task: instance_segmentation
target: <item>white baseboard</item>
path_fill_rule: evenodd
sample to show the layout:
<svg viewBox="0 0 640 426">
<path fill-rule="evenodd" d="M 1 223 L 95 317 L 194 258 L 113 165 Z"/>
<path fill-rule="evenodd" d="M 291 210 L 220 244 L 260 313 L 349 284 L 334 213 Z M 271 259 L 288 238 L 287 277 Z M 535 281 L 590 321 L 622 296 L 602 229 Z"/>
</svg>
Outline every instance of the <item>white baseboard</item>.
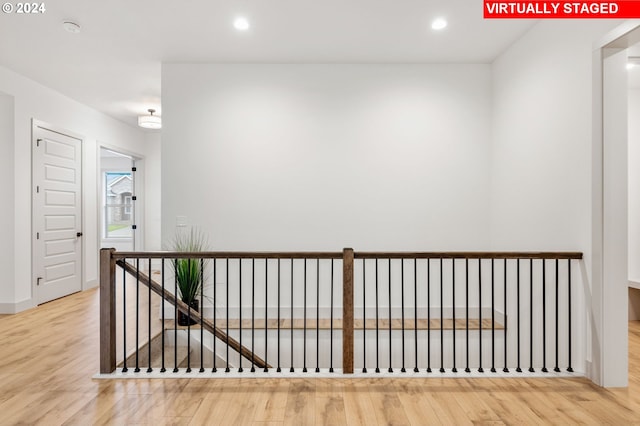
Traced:
<svg viewBox="0 0 640 426">
<path fill-rule="evenodd" d="M 88 290 L 99 286 L 99 282 L 96 278 L 96 280 L 92 280 L 85 282 L 83 289 L 84 290 Z"/>
<path fill-rule="evenodd" d="M 594 379 L 592 369 L 592 362 L 590 361 L 585 361 L 585 376 L 591 380 L 593 383 Z"/>
<path fill-rule="evenodd" d="M 32 299 L 27 299 L 22 301 L 13 303 L 0 303 L 0 314 L 15 314 L 26 310 L 31 308 L 35 306 Z"/>
<path fill-rule="evenodd" d="M 583 372 L 551 372 L 544 373 L 539 370 L 533 373 L 526 372 L 518 373 L 511 372 L 505 373 L 501 371 L 493 373 L 488 371 L 481 373 L 474 371 L 470 373 L 459 372 L 455 373 L 448 370 L 444 373 L 436 371 L 429 373 L 423 371 L 416 373 L 409 370 L 405 373 L 399 373 L 399 369 L 394 367 L 396 372 L 391 373 L 384 371 L 377 373 L 372 373 L 370 368 L 369 373 L 355 372 L 351 374 L 343 374 L 341 368 L 336 368 L 334 373 L 330 373 L 327 369 L 322 369 L 317 373 L 313 372 L 303 373 L 302 368 L 297 367 L 295 372 L 291 373 L 284 369 L 280 374 L 272 367 L 267 374 L 258 369 L 254 374 L 246 370 L 242 374 L 235 369 L 228 373 L 224 372 L 224 368 L 218 368 L 218 372 L 212 373 L 208 368 L 203 374 L 194 370 L 188 373 L 183 367 L 176 372 L 159 373 L 159 368 L 150 373 L 141 372 L 137 373 L 128 372 L 123 374 L 119 369 L 110 374 L 95 374 L 92 379 L 163 379 L 167 378 L 208 379 L 214 378 L 219 379 L 227 378 L 252 380 L 269 378 L 273 379 L 288 378 L 321 379 L 399 379 L 429 379 L 456 378 L 460 379 L 471 378 L 499 378 L 503 379 L 542 378 L 552 379 L 557 378 L 570 378 L 585 377 Z"/>
</svg>

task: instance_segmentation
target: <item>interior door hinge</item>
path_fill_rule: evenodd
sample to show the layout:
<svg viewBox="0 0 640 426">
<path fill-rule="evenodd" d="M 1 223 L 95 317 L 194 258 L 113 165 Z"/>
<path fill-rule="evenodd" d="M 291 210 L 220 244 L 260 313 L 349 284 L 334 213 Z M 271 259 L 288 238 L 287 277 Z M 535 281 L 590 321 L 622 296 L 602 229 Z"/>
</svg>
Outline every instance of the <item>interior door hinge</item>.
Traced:
<svg viewBox="0 0 640 426">
<path fill-rule="evenodd" d="M 37 139 L 37 147 L 41 146 L 40 145 L 40 141 L 41 143 L 42 139 Z"/>
<path fill-rule="evenodd" d="M 39 193 L 40 191 L 39 192 L 40 189 L 38 185 L 36 188 L 36 192 Z"/>
<path fill-rule="evenodd" d="M 137 200 L 137 196 L 132 196 L 132 201 L 136 201 Z"/>
<path fill-rule="evenodd" d="M 137 229 L 137 225 L 132 225 L 132 229 L 135 230 Z"/>
<path fill-rule="evenodd" d="M 40 284 L 41 279 L 42 281 L 42 277 L 37 277 L 37 286 L 41 285 Z"/>
<path fill-rule="evenodd" d="M 37 232 L 37 237 L 38 241 L 40 238 L 40 234 L 41 233 Z"/>
</svg>

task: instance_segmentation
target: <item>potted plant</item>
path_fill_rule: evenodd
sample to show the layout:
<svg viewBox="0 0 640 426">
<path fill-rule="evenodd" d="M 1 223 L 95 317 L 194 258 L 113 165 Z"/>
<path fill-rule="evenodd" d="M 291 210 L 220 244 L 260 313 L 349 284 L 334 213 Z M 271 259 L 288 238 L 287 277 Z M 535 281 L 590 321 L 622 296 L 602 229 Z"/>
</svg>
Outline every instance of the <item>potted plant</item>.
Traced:
<svg viewBox="0 0 640 426">
<path fill-rule="evenodd" d="M 174 260 L 174 269 L 178 292 L 178 297 L 195 311 L 199 311 L 199 298 L 202 293 L 203 277 L 206 261 L 196 258 L 179 258 Z M 199 252 L 207 250 L 207 239 L 201 231 L 192 227 L 188 232 L 180 232 L 175 235 L 171 243 L 172 250 L 178 252 Z M 178 324 L 184 326 L 197 323 L 186 314 L 180 311 L 178 313 Z"/>
</svg>

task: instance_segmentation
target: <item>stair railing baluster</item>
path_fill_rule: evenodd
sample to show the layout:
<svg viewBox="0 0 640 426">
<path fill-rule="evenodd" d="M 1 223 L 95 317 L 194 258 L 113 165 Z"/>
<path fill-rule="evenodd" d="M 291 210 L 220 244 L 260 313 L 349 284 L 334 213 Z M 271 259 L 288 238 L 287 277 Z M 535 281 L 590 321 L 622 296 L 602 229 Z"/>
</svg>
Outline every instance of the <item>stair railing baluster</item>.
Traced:
<svg viewBox="0 0 640 426">
<path fill-rule="evenodd" d="M 573 372 L 572 363 L 572 326 L 571 328 L 572 320 L 572 302 L 571 298 L 572 274 L 571 270 L 572 268 L 571 259 L 568 259 L 568 365 L 567 372 Z"/>
<path fill-rule="evenodd" d="M 546 365 L 546 260 L 542 258 L 542 332 L 542 347 L 543 363 L 542 372 L 548 372 Z"/>
<path fill-rule="evenodd" d="M 430 274 L 430 258 L 427 258 L 427 370 L 428 374 L 432 372 L 431 365 L 431 314 L 430 307 L 431 309 L 430 298 L 430 281 L 431 283 Z"/>
<path fill-rule="evenodd" d="M 452 372 L 457 373 L 456 362 L 456 312 L 455 314 L 456 309 L 455 288 L 456 281 L 455 266 L 455 257 L 451 259 L 452 263 L 452 304 L 453 302 L 452 309 L 452 332 L 453 340 L 452 338 L 453 350 L 453 363 Z"/>
<path fill-rule="evenodd" d="M 127 313 L 126 296 L 127 290 L 126 292 L 127 273 L 125 268 L 121 268 L 123 269 L 123 365 L 122 372 L 125 373 L 128 371 L 127 364 L 127 349 L 126 340 L 127 330 L 126 326 L 127 322 Z M 127 259 L 126 258 L 122 260 L 126 263 Z"/>
<path fill-rule="evenodd" d="M 414 370 L 415 373 L 419 372 L 418 363 L 418 308 L 417 285 L 417 259 L 415 258 L 413 259 L 414 269 L 414 359 L 415 363 Z"/>
<path fill-rule="evenodd" d="M 389 365 L 388 372 L 393 373 L 392 362 L 392 311 L 391 298 L 392 288 L 391 265 L 391 257 L 388 260 L 388 288 L 389 292 L 388 319 L 389 325 L 388 323 L 389 337 Z"/>
<path fill-rule="evenodd" d="M 204 366 L 204 323 L 203 325 L 204 317 L 204 259 L 200 257 L 200 368 L 199 372 L 201 373 L 205 371 Z"/>
<path fill-rule="evenodd" d="M 217 309 L 216 311 L 217 305 L 217 259 L 213 257 L 213 314 L 212 312 L 213 318 L 214 329 L 218 328 L 217 327 Z M 213 373 L 217 372 L 217 367 L 216 363 L 217 359 L 217 354 L 216 345 L 217 339 L 215 335 L 212 338 L 213 353 L 212 355 L 213 359 L 212 370 Z"/>
<path fill-rule="evenodd" d="M 135 349 L 135 367 L 134 372 L 136 373 L 140 372 L 139 363 L 139 309 L 140 305 L 139 288 L 139 257 L 136 260 L 136 310 L 135 308 L 136 314 L 136 337 L 135 342 L 136 340 Z"/>
<path fill-rule="evenodd" d="M 375 289 L 376 323 L 376 365 L 375 372 L 380 374 L 379 361 L 379 292 L 379 274 L 378 267 L 379 259 L 375 258 Z"/>
<path fill-rule="evenodd" d="M 334 304 L 334 260 L 332 257 L 331 262 L 331 272 L 330 287 L 331 291 L 330 300 L 330 367 L 329 372 L 332 373 L 334 372 L 333 363 L 333 331 L 334 327 L 333 326 Z"/>
<path fill-rule="evenodd" d="M 177 353 L 178 343 L 178 309 L 177 302 L 174 306 L 174 367 L 173 372 L 176 373 L 179 371 L 178 366 L 178 357 Z M 177 270 L 178 258 L 173 259 L 174 273 L 174 295 L 177 301 L 178 293 L 178 275 Z"/>
<path fill-rule="evenodd" d="M 148 345 L 147 343 L 148 349 L 148 363 L 147 374 L 153 371 L 151 363 L 152 361 L 152 332 L 151 309 L 152 303 L 151 299 L 152 295 L 151 294 L 151 285 L 148 288 Z M 148 276 L 151 277 L 152 270 L 151 269 L 151 257 L 148 260 Z"/>
<path fill-rule="evenodd" d="M 496 372 L 495 363 L 495 275 L 494 266 L 495 262 L 493 257 L 491 260 L 491 335 L 492 333 L 491 342 L 492 348 L 491 350 L 492 360 L 490 372 L 494 373 Z"/>
<path fill-rule="evenodd" d="M 187 366 L 186 373 L 190 373 L 192 371 L 191 368 L 191 313 L 191 299 L 188 304 L 188 310 L 187 333 Z M 189 257 L 187 260 L 187 276 L 190 277 L 192 276 L 191 270 L 192 266 L 192 262 Z"/>
<path fill-rule="evenodd" d="M 226 326 L 226 363 L 225 372 L 228 373 L 230 372 L 229 357 L 229 324 L 230 320 L 229 309 L 229 259 L 227 256 L 226 261 L 226 265 L 225 269 L 226 279 L 225 278 L 226 288 L 225 292 L 226 294 L 226 322 L 225 320 Z"/>
<path fill-rule="evenodd" d="M 479 365 L 478 372 L 483 373 L 484 371 L 482 364 L 482 260 L 480 257 L 478 260 L 478 287 L 479 293 L 478 291 L 479 298 L 478 296 L 479 304 L 478 308 L 479 318 L 478 322 L 479 332 Z"/>
<path fill-rule="evenodd" d="M 362 372 L 365 373 L 367 372 L 366 363 L 366 259 L 362 259 L 362 272 L 363 276 L 362 280 L 363 284 L 363 325 L 362 329 L 363 335 L 363 367 Z"/>
<path fill-rule="evenodd" d="M 281 310 L 281 260 L 279 257 L 277 260 L 277 367 L 276 372 L 281 373 Z"/>
<path fill-rule="evenodd" d="M 307 339 L 306 341 L 307 333 L 307 260 L 305 257 L 303 271 L 304 275 L 303 280 L 303 368 L 302 372 L 305 373 L 307 372 L 306 359 Z"/>
<path fill-rule="evenodd" d="M 405 307 L 404 284 L 404 258 L 400 258 L 401 268 L 401 319 L 402 341 L 402 361 L 401 372 L 406 372 L 405 363 Z"/>
<path fill-rule="evenodd" d="M 520 307 L 521 303 L 520 294 L 520 284 L 521 280 L 520 273 L 520 267 L 521 259 L 519 258 L 517 259 L 516 284 L 516 289 L 517 293 L 516 297 L 517 309 L 517 365 L 516 372 L 522 372 L 521 363 L 521 329 L 520 322 L 521 324 L 520 312 L 521 308 Z"/>
<path fill-rule="evenodd" d="M 319 300 L 320 290 L 320 280 L 319 257 L 316 260 L 316 320 L 316 370 L 315 368 L 316 373 L 320 373 L 319 356 L 319 344 L 320 346 L 319 337 L 319 325 L 320 321 L 319 312 L 320 298 Z"/>
<path fill-rule="evenodd" d="M 533 290 L 534 286 L 533 279 L 533 259 L 530 259 L 530 363 L 529 372 L 534 372 L 533 361 L 533 342 L 534 338 L 533 329 Z"/>
<path fill-rule="evenodd" d="M 268 265 L 268 258 L 265 258 L 265 347 L 264 351 L 265 355 L 265 362 L 268 366 L 268 328 L 269 330 L 268 323 Z M 265 365 L 263 372 L 268 372 L 268 367 Z"/>
<path fill-rule="evenodd" d="M 238 287 L 239 291 L 239 341 L 241 347 L 242 345 L 242 312 L 243 308 L 242 301 L 242 258 L 239 258 L 238 261 L 239 279 L 239 283 Z M 238 372 L 241 373 L 243 372 L 242 361 L 242 356 L 239 352 L 239 365 Z"/>
<path fill-rule="evenodd" d="M 252 270 L 252 280 L 251 303 L 251 367 L 250 372 L 254 373 L 256 371 L 255 368 L 254 358 L 255 350 L 255 258 L 252 258 L 251 268 Z"/>
<path fill-rule="evenodd" d="M 507 296 L 507 260 L 505 257 L 504 262 L 503 282 L 504 284 L 503 290 L 504 294 L 504 314 L 503 318 L 504 326 L 504 365 L 503 372 L 507 373 L 509 372 L 507 359 L 508 353 L 508 321 Z"/>
<path fill-rule="evenodd" d="M 466 363 L 465 372 L 469 373 L 471 372 L 469 362 L 470 355 L 469 350 L 469 259 L 465 257 L 465 322 L 466 344 Z"/>
<path fill-rule="evenodd" d="M 555 261 L 555 363 L 554 372 L 560 372 L 559 363 L 559 323 L 559 299 L 558 301 L 559 293 L 559 259 L 556 258 Z"/>
<path fill-rule="evenodd" d="M 444 373 L 445 372 L 444 363 L 444 300 L 444 278 L 443 263 L 443 259 L 441 256 L 439 260 L 440 268 L 440 360 L 441 366 L 439 372 Z"/>
<path fill-rule="evenodd" d="M 291 361 L 290 372 L 294 372 L 294 342 L 293 338 L 294 332 L 294 261 L 291 257 L 290 280 L 291 289 L 290 296 L 290 342 L 290 359 Z"/>
<path fill-rule="evenodd" d="M 161 260 L 161 280 L 162 290 L 161 305 L 162 325 L 162 329 L 161 338 L 162 342 L 161 357 L 161 368 L 160 372 L 162 373 L 166 372 L 165 363 L 165 333 L 166 335 L 165 326 L 165 265 L 165 260 L 163 257 Z"/>
</svg>

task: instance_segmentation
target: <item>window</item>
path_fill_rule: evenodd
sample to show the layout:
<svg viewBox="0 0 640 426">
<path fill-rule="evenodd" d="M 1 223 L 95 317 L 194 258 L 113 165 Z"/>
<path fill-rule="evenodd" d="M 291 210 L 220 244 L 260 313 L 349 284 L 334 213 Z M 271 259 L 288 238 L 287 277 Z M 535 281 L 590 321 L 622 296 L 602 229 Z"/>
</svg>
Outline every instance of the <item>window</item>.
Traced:
<svg viewBox="0 0 640 426">
<path fill-rule="evenodd" d="M 133 238 L 133 233 L 134 206 L 132 201 L 133 185 L 133 178 L 131 172 L 105 172 L 104 177 L 104 219 L 103 238 Z"/>
</svg>

